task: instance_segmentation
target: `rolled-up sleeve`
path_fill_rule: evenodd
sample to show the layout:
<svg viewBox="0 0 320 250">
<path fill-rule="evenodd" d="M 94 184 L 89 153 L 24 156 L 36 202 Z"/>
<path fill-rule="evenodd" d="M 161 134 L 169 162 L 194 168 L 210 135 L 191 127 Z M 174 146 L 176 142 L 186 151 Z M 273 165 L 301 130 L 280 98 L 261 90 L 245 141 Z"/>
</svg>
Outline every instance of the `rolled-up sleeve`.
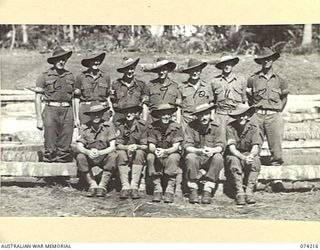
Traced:
<svg viewBox="0 0 320 250">
<path fill-rule="evenodd" d="M 217 135 L 216 139 L 214 143 L 214 147 L 218 147 L 218 146 L 222 147 L 222 151 L 224 151 L 226 146 L 226 132 L 225 128 L 224 128 L 220 126 L 217 129 Z"/>
<path fill-rule="evenodd" d="M 230 145 L 236 145 L 235 129 L 231 126 L 227 126 L 226 133 L 227 143 L 228 147 Z"/>
<path fill-rule="evenodd" d="M 185 149 L 190 146 L 195 146 L 194 135 L 192 128 L 188 125 L 187 125 L 185 130 L 185 134 L 184 147 Z"/>
</svg>

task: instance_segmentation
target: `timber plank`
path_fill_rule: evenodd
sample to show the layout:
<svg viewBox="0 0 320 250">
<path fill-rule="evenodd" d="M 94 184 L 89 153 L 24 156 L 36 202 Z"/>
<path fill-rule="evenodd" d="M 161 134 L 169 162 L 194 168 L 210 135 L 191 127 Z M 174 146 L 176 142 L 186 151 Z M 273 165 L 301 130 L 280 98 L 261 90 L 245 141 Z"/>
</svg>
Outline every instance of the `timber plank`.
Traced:
<svg viewBox="0 0 320 250">
<path fill-rule="evenodd" d="M 76 163 L 72 162 L 73 163 L 56 163 L 34 162 L 5 162 L 1 162 L 0 175 L 3 176 L 10 176 L 39 177 L 60 176 L 64 176 L 75 177 L 77 174 L 77 168 Z"/>
<path fill-rule="evenodd" d="M 299 181 L 305 180 L 309 180 L 320 179 L 320 165 L 300 165 L 278 166 L 263 166 L 265 165 L 261 166 L 261 170 L 258 179 L 261 180 L 263 179 L 268 180 L 301 180 Z"/>
</svg>

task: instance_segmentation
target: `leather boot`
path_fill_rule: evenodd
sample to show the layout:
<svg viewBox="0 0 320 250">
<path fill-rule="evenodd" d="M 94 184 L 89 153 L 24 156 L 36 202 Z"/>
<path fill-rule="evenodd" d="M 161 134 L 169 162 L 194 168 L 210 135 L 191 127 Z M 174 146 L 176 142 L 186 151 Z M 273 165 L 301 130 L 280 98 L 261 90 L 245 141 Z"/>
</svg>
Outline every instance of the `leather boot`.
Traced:
<svg viewBox="0 0 320 250">
<path fill-rule="evenodd" d="M 90 171 L 86 173 L 83 173 L 84 177 L 84 178 L 89 185 L 88 193 L 87 195 L 88 197 L 92 197 L 96 196 L 96 193 L 98 185 L 97 184 L 95 180 L 94 179 L 93 175 L 91 171 Z"/>
<path fill-rule="evenodd" d="M 106 193 L 107 187 L 109 181 L 111 176 L 111 172 L 103 170 L 101 178 L 97 191 L 96 196 L 99 197 L 104 197 Z"/>
<path fill-rule="evenodd" d="M 187 184 L 191 191 L 191 192 L 189 196 L 189 203 L 193 204 L 195 203 L 199 203 L 198 189 L 198 185 L 196 181 L 188 181 Z"/>
<path fill-rule="evenodd" d="M 180 198 L 182 198 L 183 194 L 182 196 L 182 183 L 183 173 L 181 169 L 179 169 L 179 171 L 176 176 L 175 194 L 175 197 Z"/>
<path fill-rule="evenodd" d="M 146 166 L 143 166 L 143 168 L 141 172 L 141 177 L 139 187 L 139 193 L 140 197 L 144 197 L 146 194 Z"/>
<path fill-rule="evenodd" d="M 213 188 L 215 188 L 215 183 L 211 181 L 206 181 L 204 185 L 203 193 L 201 203 L 204 204 L 211 204 L 211 200 L 212 196 L 211 193 Z"/>
<path fill-rule="evenodd" d="M 143 165 L 137 165 L 133 164 L 132 167 L 132 174 L 131 187 L 132 191 L 131 195 L 132 199 L 138 199 L 140 198 L 138 190 L 139 181 L 141 176 L 142 168 L 143 170 Z"/>
<path fill-rule="evenodd" d="M 251 171 L 250 172 L 248 176 L 248 180 L 246 188 L 246 195 L 245 199 L 248 205 L 249 204 L 255 204 L 256 202 L 253 196 L 253 192 L 258 178 L 259 172 L 255 172 Z"/>
<path fill-rule="evenodd" d="M 151 201 L 156 202 L 160 202 L 162 197 L 162 193 L 163 191 L 162 189 L 160 176 L 153 176 L 153 186 L 154 184 L 153 200 Z"/>
<path fill-rule="evenodd" d="M 129 198 L 130 192 L 129 175 L 129 167 L 126 165 L 122 165 L 118 167 L 119 171 L 119 175 L 122 187 L 120 197 L 120 199 L 125 199 Z"/>
<path fill-rule="evenodd" d="M 246 204 L 244 199 L 245 197 L 244 189 L 243 188 L 243 184 L 242 173 L 237 170 L 233 170 L 231 174 L 232 174 L 235 185 L 236 193 L 236 204 L 239 205 L 244 205 Z"/>
<path fill-rule="evenodd" d="M 164 202 L 167 203 L 172 203 L 174 199 L 174 193 L 176 178 L 176 176 L 167 176 L 168 182 L 167 180 L 167 185 L 164 196 L 165 196 Z"/>
</svg>

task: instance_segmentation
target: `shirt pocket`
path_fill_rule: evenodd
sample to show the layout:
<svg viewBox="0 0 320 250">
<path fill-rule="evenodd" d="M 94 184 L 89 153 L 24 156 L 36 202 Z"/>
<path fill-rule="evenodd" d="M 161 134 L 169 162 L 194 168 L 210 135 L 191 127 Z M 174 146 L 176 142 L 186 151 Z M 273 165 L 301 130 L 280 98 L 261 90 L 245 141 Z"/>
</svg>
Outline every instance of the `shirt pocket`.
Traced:
<svg viewBox="0 0 320 250">
<path fill-rule="evenodd" d="M 66 80 L 64 87 L 64 89 L 67 93 L 71 94 L 72 93 L 74 88 L 73 85 L 74 87 L 74 82 L 71 80 Z"/>
<path fill-rule="evenodd" d="M 281 99 L 280 100 L 281 91 L 280 89 L 272 88 L 271 90 L 270 88 L 269 96 L 270 100 L 275 103 L 278 103 Z"/>
<path fill-rule="evenodd" d="M 267 89 L 262 87 L 258 88 L 257 88 L 253 90 L 253 97 L 256 102 L 257 100 L 257 102 L 262 100 L 262 99 L 266 100 L 267 98 Z"/>
<path fill-rule="evenodd" d="M 55 92 L 55 85 L 57 81 L 57 79 L 49 79 L 45 80 L 45 87 L 46 91 L 51 92 L 49 93 Z"/>
<path fill-rule="evenodd" d="M 231 93 L 230 99 L 231 99 L 237 102 L 242 102 L 242 96 L 243 90 L 241 86 L 233 86 L 231 90 L 231 91 L 230 95 Z"/>
<path fill-rule="evenodd" d="M 100 97 L 104 97 L 106 98 L 108 94 L 108 91 L 109 87 L 107 82 L 99 82 L 98 85 L 99 91 L 99 95 Z"/>
</svg>

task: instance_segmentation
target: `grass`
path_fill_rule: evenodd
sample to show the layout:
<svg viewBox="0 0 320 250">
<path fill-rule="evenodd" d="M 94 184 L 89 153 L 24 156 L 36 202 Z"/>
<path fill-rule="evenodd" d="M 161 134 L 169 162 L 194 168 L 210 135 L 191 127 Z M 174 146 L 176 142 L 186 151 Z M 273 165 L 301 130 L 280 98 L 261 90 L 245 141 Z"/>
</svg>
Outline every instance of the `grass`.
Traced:
<svg viewBox="0 0 320 250">
<path fill-rule="evenodd" d="M 37 52 L 19 51 L 13 51 L 1 50 L 1 89 L 22 89 L 35 86 L 35 82 L 39 74 L 50 67 L 46 61 L 50 54 L 41 54 Z M 320 78 L 320 54 L 304 55 L 294 55 L 284 54 L 274 65 L 276 72 L 284 78 L 288 83 L 291 94 L 315 94 L 320 93 L 320 86 L 319 82 Z M 209 60 L 218 59 L 220 55 L 208 55 L 204 56 L 198 55 L 179 55 L 149 54 L 125 52 L 116 54 L 111 53 L 107 55 L 101 67 L 101 69 L 107 72 L 113 80 L 120 76 L 116 69 L 121 63 L 123 57 L 140 57 L 140 63 L 147 63 L 154 62 L 158 56 L 163 56 L 174 61 L 180 66 L 186 65 L 188 58 L 196 58 L 204 60 Z M 240 56 L 241 62 L 234 68 L 235 72 L 242 75 L 247 78 L 254 72 L 259 70 L 259 66 L 253 60 L 253 56 Z M 78 53 L 74 53 L 67 63 L 66 68 L 76 75 L 86 69 L 80 65 L 80 61 L 84 58 L 84 54 Z M 209 82 L 211 78 L 220 73 L 213 65 L 209 65 L 204 70 L 202 76 L 204 80 Z M 142 72 L 138 69 L 136 73 L 137 77 L 147 82 L 156 76 L 155 74 Z M 179 83 L 187 79 L 187 74 L 172 73 L 171 78 Z"/>
</svg>

